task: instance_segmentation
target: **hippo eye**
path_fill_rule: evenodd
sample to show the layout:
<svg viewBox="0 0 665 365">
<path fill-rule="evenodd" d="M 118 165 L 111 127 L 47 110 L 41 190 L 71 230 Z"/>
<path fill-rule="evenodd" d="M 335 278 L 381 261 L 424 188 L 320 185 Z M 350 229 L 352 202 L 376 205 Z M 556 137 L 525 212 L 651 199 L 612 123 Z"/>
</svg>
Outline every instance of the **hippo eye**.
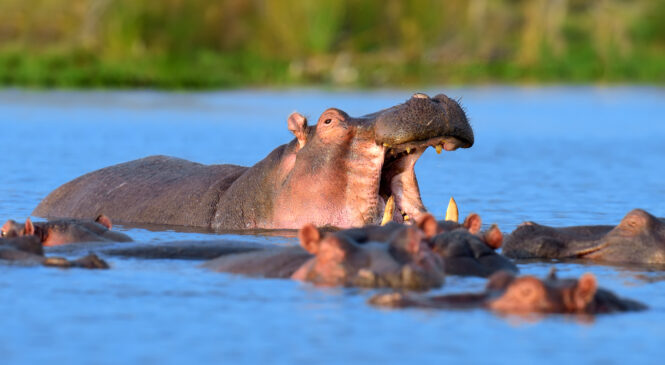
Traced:
<svg viewBox="0 0 665 365">
<path fill-rule="evenodd" d="M 330 119 L 326 119 L 324 122 L 324 124 L 329 124 L 333 121 Z"/>
</svg>

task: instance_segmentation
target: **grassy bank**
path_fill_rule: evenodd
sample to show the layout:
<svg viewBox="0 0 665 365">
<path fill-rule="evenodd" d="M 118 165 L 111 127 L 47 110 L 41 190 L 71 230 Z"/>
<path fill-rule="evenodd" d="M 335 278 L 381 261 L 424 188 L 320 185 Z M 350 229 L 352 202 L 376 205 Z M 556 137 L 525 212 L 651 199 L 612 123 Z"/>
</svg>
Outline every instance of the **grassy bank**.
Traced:
<svg viewBox="0 0 665 365">
<path fill-rule="evenodd" d="M 1 0 L 0 5 L 0 84 L 39 87 L 117 87 L 208 88 L 275 85 L 403 86 L 454 83 L 519 82 L 628 82 L 658 84 L 665 83 L 665 12 L 665 2 L 645 0 L 455 0 L 451 1 L 415 0 L 407 2 L 388 0 L 321 0 L 314 2 L 290 0 L 225 0 L 170 0 L 141 2 L 130 0 Z"/>
</svg>

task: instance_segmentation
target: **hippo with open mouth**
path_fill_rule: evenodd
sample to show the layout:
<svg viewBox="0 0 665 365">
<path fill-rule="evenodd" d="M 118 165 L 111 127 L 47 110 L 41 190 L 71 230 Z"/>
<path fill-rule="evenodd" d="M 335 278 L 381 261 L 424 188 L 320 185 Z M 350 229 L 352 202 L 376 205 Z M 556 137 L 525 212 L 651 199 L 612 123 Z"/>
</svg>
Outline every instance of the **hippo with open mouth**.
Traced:
<svg viewBox="0 0 665 365">
<path fill-rule="evenodd" d="M 457 102 L 442 94 L 431 97 L 417 92 L 405 103 L 361 117 L 352 117 L 340 109 L 331 108 L 322 113 L 316 125 L 309 126 L 305 117 L 297 113 L 290 114 L 287 127 L 295 136 L 294 140 L 275 149 L 264 159 L 251 167 L 232 165 L 207 165 L 165 156 L 153 156 L 101 169 L 85 175 L 63 185 L 48 195 L 36 208 L 32 214 L 37 216 L 85 218 L 103 213 L 113 217 L 117 222 L 161 224 L 202 227 L 217 230 L 298 228 L 307 223 L 323 226 L 351 227 L 380 222 L 387 199 L 393 195 L 396 206 L 393 220 L 417 219 L 427 211 L 422 202 L 414 169 L 415 163 L 428 146 L 433 146 L 439 152 L 471 147 L 474 142 L 473 131 L 463 110 Z"/>
</svg>

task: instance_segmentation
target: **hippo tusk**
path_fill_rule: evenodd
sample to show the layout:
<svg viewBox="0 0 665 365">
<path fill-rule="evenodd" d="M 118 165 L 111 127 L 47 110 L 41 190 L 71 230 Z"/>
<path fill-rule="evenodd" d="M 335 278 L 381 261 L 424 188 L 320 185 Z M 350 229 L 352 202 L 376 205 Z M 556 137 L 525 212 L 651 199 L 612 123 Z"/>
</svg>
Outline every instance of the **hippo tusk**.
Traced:
<svg viewBox="0 0 665 365">
<path fill-rule="evenodd" d="M 441 144 L 437 144 L 435 147 L 437 155 L 438 153 L 439 155 L 442 151 L 442 147 L 443 148 Z"/>
<path fill-rule="evenodd" d="M 386 203 L 383 218 L 381 224 L 381 226 L 386 225 L 388 222 L 392 221 L 393 213 L 394 215 L 395 206 L 394 197 L 390 196 Z"/>
<path fill-rule="evenodd" d="M 459 223 L 459 214 L 458 207 L 453 197 L 451 197 L 446 211 L 445 220 L 448 221 L 452 221 L 458 223 Z"/>
</svg>

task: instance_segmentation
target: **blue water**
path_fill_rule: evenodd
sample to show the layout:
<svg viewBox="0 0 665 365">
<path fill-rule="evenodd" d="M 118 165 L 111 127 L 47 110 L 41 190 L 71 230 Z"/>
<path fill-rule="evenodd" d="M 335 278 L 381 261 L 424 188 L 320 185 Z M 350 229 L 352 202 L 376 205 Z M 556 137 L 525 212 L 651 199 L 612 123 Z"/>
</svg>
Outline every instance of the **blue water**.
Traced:
<svg viewBox="0 0 665 365">
<path fill-rule="evenodd" d="M 108 258 L 113 269 L 104 271 L 67 270 L 0 265 L 0 363 L 35 363 L 40 362 L 103 364 L 130 363 L 341 363 L 401 363 L 437 361 L 511 363 L 563 363 L 576 360 L 588 363 L 661 363 L 665 350 L 665 272 L 567 263 L 557 265 L 561 276 L 578 276 L 588 271 L 597 275 L 600 285 L 650 306 L 647 312 L 599 316 L 592 320 L 557 315 L 538 318 L 500 317 L 487 311 L 379 310 L 364 303 L 376 290 L 325 289 L 286 280 L 261 280 L 204 271 L 193 261 Z M 416 168 L 425 205 L 440 218 L 450 196 L 456 197 L 462 215 L 479 212 L 487 225 L 494 222 L 508 232 L 525 219 L 549 225 L 614 224 L 636 206 L 665 217 L 665 89 L 642 87 L 568 87 L 522 88 L 493 87 L 428 90 L 430 96 L 442 91 L 463 102 L 477 136 L 474 148 L 437 155 L 431 148 L 421 158 Z M 252 164 L 292 138 L 286 127 L 286 116 L 295 109 L 310 117 L 312 124 L 326 107 L 334 106 L 359 116 L 406 100 L 413 91 L 242 91 L 199 93 L 118 92 L 35 92 L 0 90 L 0 155 L 4 157 L 0 177 L 0 219 L 25 219 L 44 196 L 63 183 L 92 170 L 152 154 L 167 154 L 205 163 Z M 158 231 L 117 226 L 138 241 L 217 238 L 213 234 Z M 483 279 L 450 277 L 439 293 L 481 290 Z M 277 244 L 295 244 L 294 238 L 233 235 L 229 238 Z M 545 275 L 550 263 L 520 264 L 523 273 Z"/>
</svg>

